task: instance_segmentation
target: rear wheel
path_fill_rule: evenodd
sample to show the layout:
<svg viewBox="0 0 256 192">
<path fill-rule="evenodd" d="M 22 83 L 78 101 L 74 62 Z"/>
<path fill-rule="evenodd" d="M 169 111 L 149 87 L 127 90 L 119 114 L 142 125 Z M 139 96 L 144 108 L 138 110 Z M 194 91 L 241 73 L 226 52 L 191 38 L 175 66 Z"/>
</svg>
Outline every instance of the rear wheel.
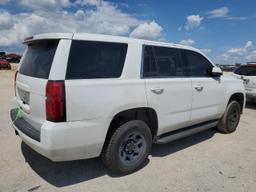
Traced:
<svg viewBox="0 0 256 192">
<path fill-rule="evenodd" d="M 113 134 L 108 144 L 102 154 L 102 158 L 104 163 L 113 171 L 120 174 L 128 174 L 140 168 L 144 162 L 148 155 L 151 149 L 152 141 L 152 137 L 151 132 L 147 124 L 140 120 L 132 120 L 120 126 Z"/>
<path fill-rule="evenodd" d="M 222 132 L 225 133 L 231 133 L 235 131 L 238 125 L 240 120 L 241 108 L 240 104 L 236 101 L 231 101 L 228 105 L 226 109 L 225 113 L 217 126 L 217 129 Z"/>
</svg>

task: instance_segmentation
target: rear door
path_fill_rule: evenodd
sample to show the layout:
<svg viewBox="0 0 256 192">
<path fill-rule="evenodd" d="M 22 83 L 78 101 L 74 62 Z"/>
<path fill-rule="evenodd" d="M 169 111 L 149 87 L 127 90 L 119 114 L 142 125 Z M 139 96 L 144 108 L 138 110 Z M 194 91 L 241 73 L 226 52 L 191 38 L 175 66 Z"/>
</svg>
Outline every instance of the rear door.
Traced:
<svg viewBox="0 0 256 192">
<path fill-rule="evenodd" d="M 204 56 L 196 52 L 188 50 L 182 50 L 182 55 L 184 62 L 188 63 L 191 78 L 192 82 L 192 96 L 193 94 L 192 105 L 191 120 L 190 124 L 195 124 L 219 118 L 221 114 L 221 107 L 223 103 L 225 96 L 225 90 L 222 82 L 221 77 L 211 77 L 211 73 L 213 66 Z"/>
<path fill-rule="evenodd" d="M 19 71 L 16 82 L 16 94 L 17 102 L 23 112 L 22 117 L 28 122 L 35 128 L 39 129 L 46 118 L 45 111 L 45 90 L 47 82 L 56 51 L 60 40 L 49 39 L 51 40 L 43 40 L 33 41 L 29 43 L 27 49 L 24 54 L 23 58 L 20 65 Z"/>
<path fill-rule="evenodd" d="M 159 129 L 159 134 L 162 134 L 183 127 L 187 126 L 188 121 L 190 120 L 191 106 L 192 100 L 191 79 L 186 76 L 185 70 L 186 66 L 185 67 L 181 61 L 179 49 L 165 47 L 151 46 L 145 46 L 144 49 L 143 78 L 145 79 L 147 99 L 148 101 L 148 106 L 156 110 L 158 115 Z"/>
</svg>

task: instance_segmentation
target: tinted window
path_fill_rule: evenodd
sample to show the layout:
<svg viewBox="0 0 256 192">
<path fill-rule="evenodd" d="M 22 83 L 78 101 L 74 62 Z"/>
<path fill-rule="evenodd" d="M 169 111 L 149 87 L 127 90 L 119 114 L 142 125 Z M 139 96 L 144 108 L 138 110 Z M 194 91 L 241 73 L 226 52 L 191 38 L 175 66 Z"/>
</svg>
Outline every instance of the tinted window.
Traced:
<svg viewBox="0 0 256 192">
<path fill-rule="evenodd" d="M 239 75 L 254 76 L 256 76 L 256 65 L 254 66 L 242 66 L 235 70 L 234 73 L 238 74 Z"/>
<path fill-rule="evenodd" d="M 127 44 L 117 43 L 98 42 L 86 41 L 78 41 L 74 40 L 72 43 L 68 62 L 66 78 L 69 79 L 79 79 L 102 78 L 116 78 L 121 76 L 122 71 L 124 64 L 125 59 L 127 50 Z"/>
<path fill-rule="evenodd" d="M 146 46 L 144 50 L 144 77 L 167 77 L 184 76 L 184 68 L 181 63 L 179 54 L 179 50 L 172 48 L 164 47 L 150 46 Z"/>
<path fill-rule="evenodd" d="M 158 75 L 156 64 L 155 58 L 153 53 L 153 49 L 152 46 L 145 46 L 144 51 L 144 55 L 143 72 L 143 76 L 146 77 L 154 77 Z"/>
<path fill-rule="evenodd" d="M 189 70 L 190 76 L 210 76 L 213 66 L 205 57 L 198 53 L 191 51 L 184 51 L 183 49 L 182 54 L 184 62 L 188 63 Z"/>
<path fill-rule="evenodd" d="M 28 49 L 25 55 L 22 63 L 19 70 L 19 73 L 29 76 L 34 77 L 47 79 L 49 76 L 50 71 L 52 63 L 59 40 L 43 40 L 41 41 L 35 41 L 28 45 Z"/>
</svg>

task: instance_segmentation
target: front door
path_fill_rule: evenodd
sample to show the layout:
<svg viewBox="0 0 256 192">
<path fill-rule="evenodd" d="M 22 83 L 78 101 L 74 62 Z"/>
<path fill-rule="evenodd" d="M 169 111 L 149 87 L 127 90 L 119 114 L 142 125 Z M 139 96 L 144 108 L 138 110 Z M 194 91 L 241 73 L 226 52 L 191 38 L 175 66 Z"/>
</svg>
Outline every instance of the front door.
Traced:
<svg viewBox="0 0 256 192">
<path fill-rule="evenodd" d="M 191 120 L 191 124 L 195 124 L 207 121 L 216 119 L 220 117 L 222 103 L 225 96 L 224 88 L 222 82 L 221 77 L 211 77 L 211 73 L 213 66 L 204 56 L 196 52 L 190 51 L 183 51 L 182 55 L 184 56 L 190 67 L 190 72 L 192 83 L 192 95 L 193 99 L 192 103 Z"/>
</svg>

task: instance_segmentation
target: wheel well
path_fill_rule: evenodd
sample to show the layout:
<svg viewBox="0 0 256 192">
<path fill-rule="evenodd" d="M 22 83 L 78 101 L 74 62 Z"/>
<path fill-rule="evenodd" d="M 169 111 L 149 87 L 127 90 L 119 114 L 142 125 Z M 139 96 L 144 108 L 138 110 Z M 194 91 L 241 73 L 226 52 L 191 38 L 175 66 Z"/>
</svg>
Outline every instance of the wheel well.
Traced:
<svg viewBox="0 0 256 192">
<path fill-rule="evenodd" d="M 242 93 L 237 93 L 233 94 L 230 98 L 228 103 L 230 103 L 232 101 L 236 101 L 240 104 L 241 108 L 241 110 L 243 110 L 244 98 L 244 94 Z"/>
<path fill-rule="evenodd" d="M 107 135 L 106 137 L 104 146 L 106 146 L 108 143 L 112 135 L 116 130 L 118 127 L 127 122 L 131 120 L 141 120 L 145 122 L 147 124 L 151 131 L 153 139 L 156 134 L 157 134 L 158 126 L 158 120 L 157 115 L 154 109 L 145 107 L 141 107 L 143 108 L 135 108 L 123 111 L 116 114 L 112 120 L 108 129 Z"/>
</svg>

